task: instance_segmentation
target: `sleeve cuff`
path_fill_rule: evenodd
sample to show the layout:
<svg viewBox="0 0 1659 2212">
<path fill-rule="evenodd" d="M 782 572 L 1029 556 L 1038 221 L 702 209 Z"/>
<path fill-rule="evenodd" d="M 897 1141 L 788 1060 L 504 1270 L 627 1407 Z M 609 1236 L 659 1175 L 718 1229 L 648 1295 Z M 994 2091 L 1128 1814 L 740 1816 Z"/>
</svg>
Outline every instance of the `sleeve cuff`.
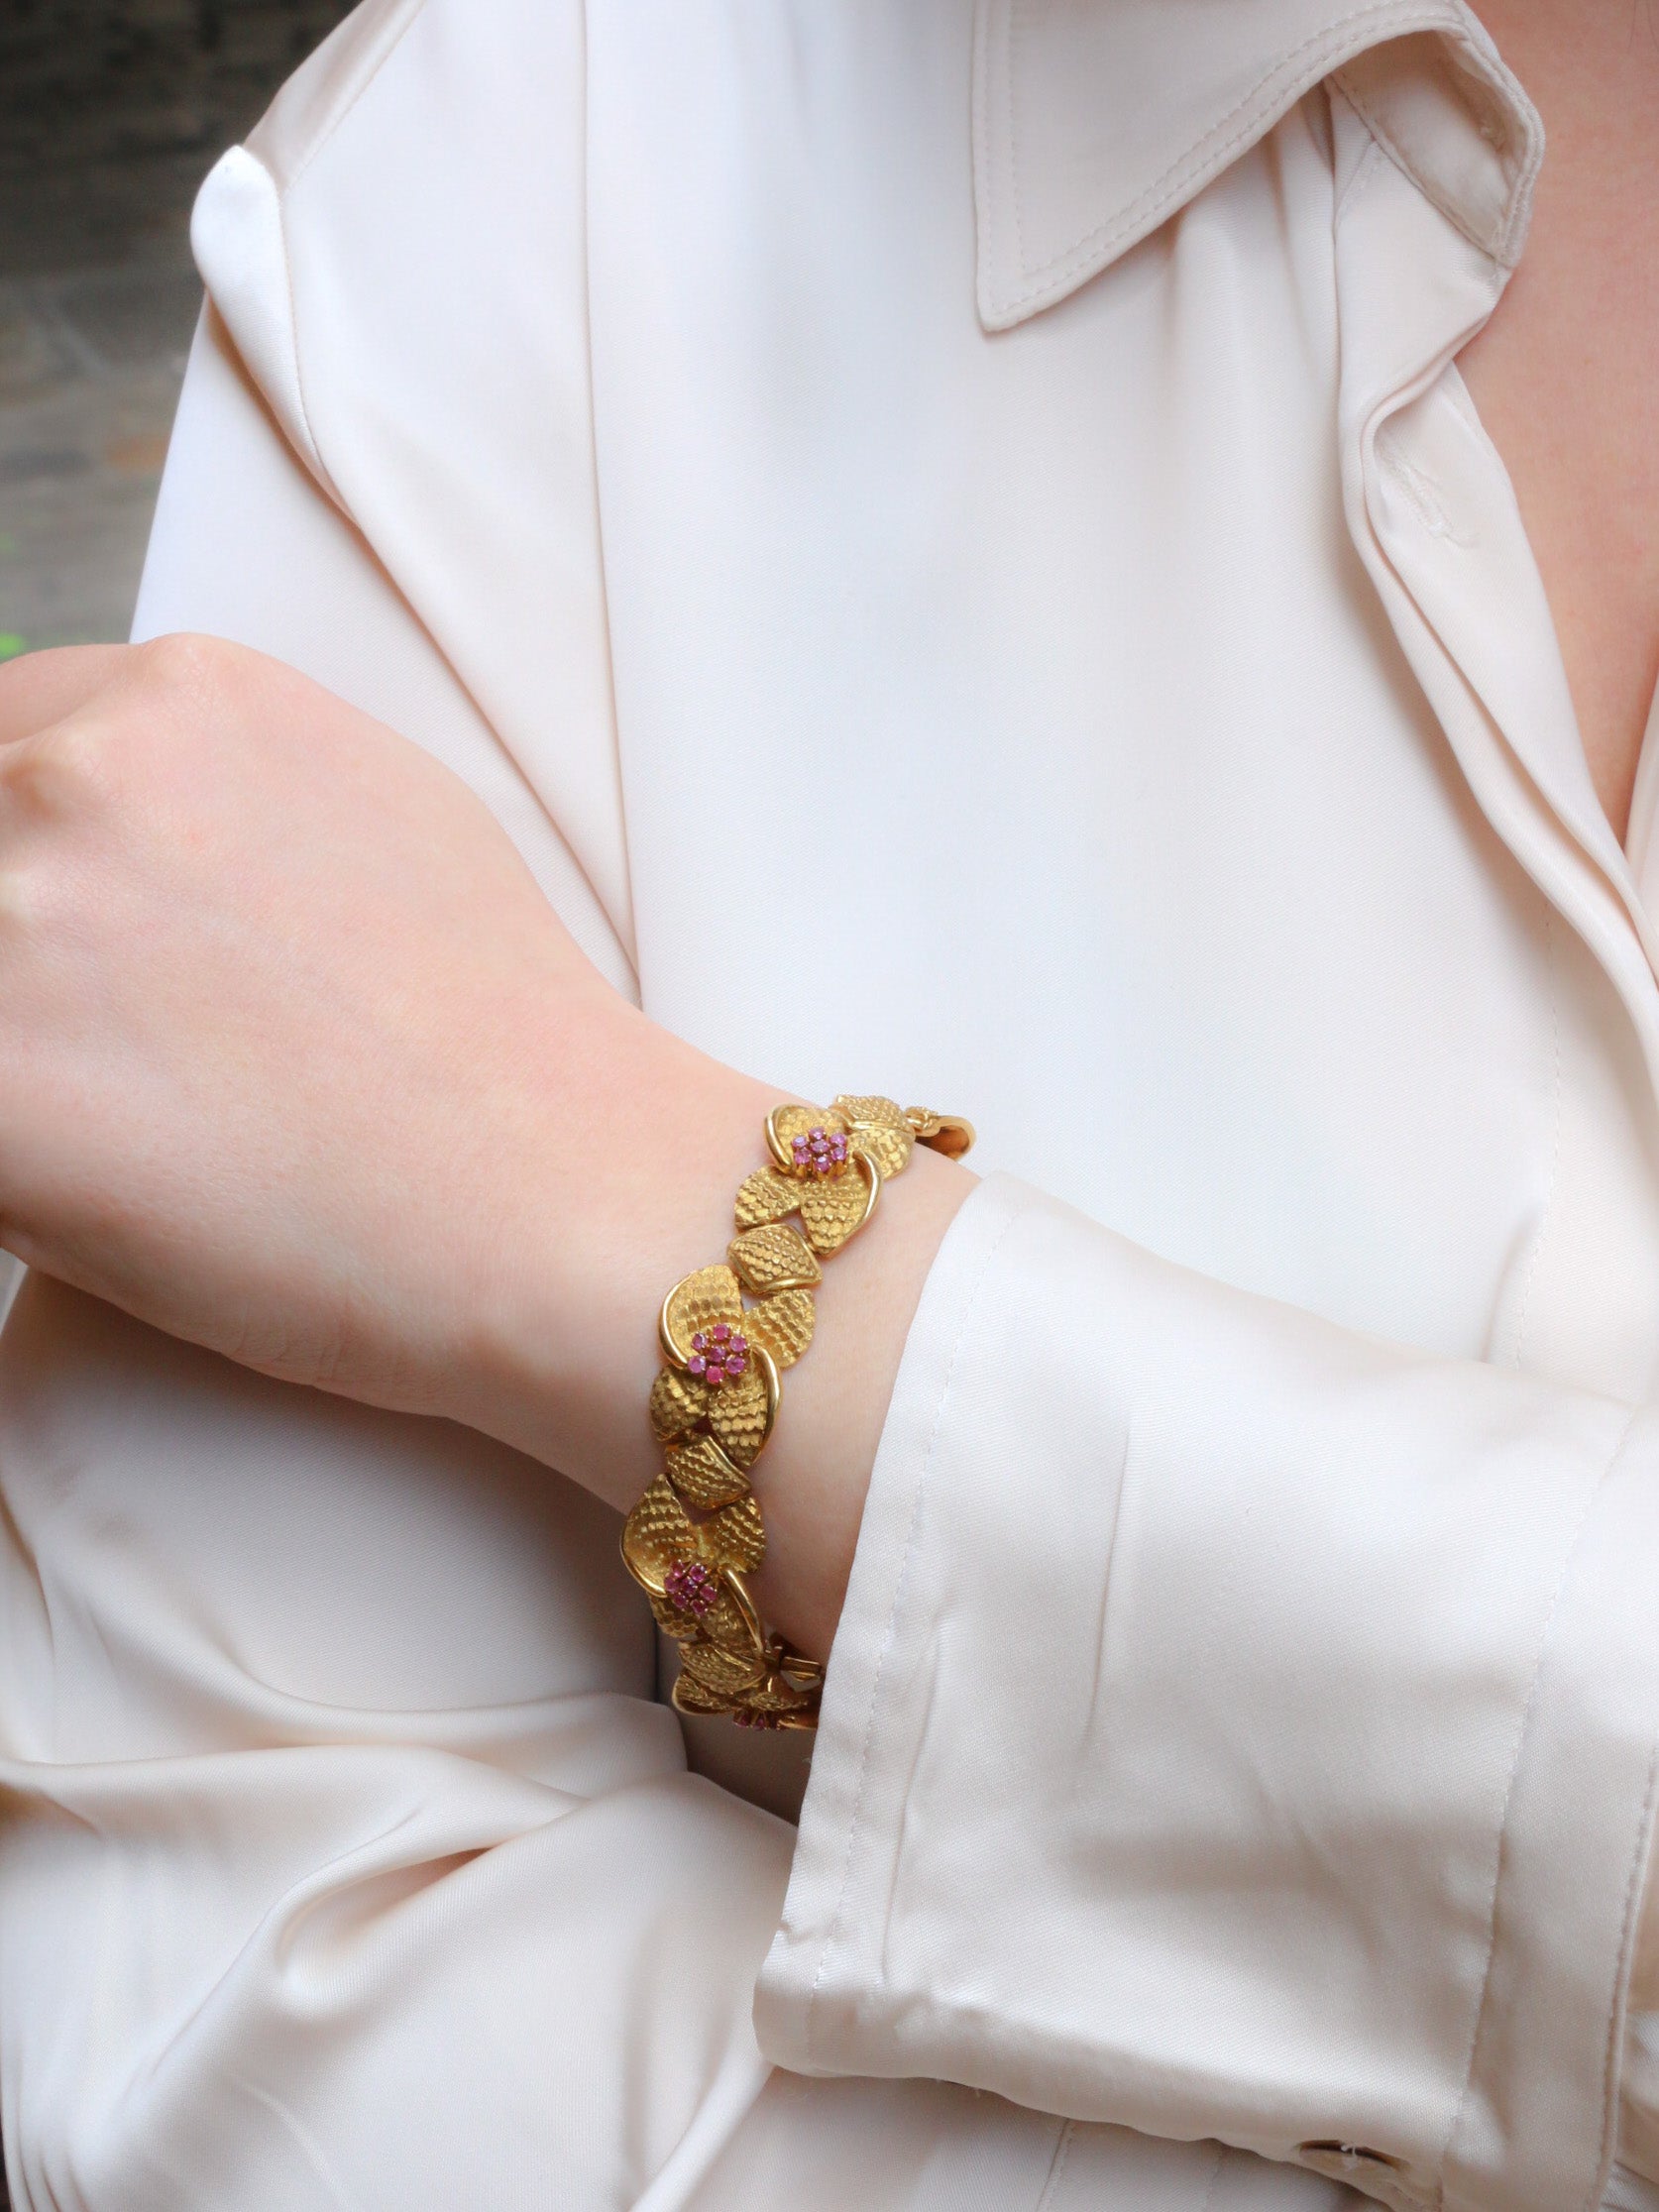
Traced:
<svg viewBox="0 0 1659 2212">
<path fill-rule="evenodd" d="M 1390 2205 L 1542 2212 L 1595 2205 L 1611 2163 L 1622 2008 L 1652 1816 L 1659 1692 L 1651 1588 L 1659 1549 L 1659 1417 L 1482 1366 L 1396 1351 L 1164 1266 L 1011 1178 L 989 1177 L 959 1213 L 932 1271 L 899 1370 L 835 1646 L 785 1910 L 757 1990 L 756 2025 L 765 2054 L 793 2071 L 950 2078 L 1072 2118 L 1223 2141 L 1323 2171 L 1339 2146 L 1365 2146 L 1372 2163 L 1345 2176 Z"/>
</svg>

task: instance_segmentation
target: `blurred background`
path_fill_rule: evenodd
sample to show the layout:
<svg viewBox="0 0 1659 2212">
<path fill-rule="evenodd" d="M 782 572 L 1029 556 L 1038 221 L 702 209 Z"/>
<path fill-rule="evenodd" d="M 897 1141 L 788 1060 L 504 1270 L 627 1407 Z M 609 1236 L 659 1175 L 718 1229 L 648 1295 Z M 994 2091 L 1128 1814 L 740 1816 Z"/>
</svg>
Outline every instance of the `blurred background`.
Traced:
<svg viewBox="0 0 1659 2212">
<path fill-rule="evenodd" d="M 245 134 L 281 81 L 348 10 L 343 0 L 0 0 L 0 660 L 39 646 L 126 637 L 152 509 L 200 294 L 188 250 L 188 214 L 196 187 L 219 154 Z"/>
<path fill-rule="evenodd" d="M 348 10 L 347 0 L 0 0 L 0 661 L 46 645 L 125 639 L 199 294 L 188 249 L 188 212 L 196 187 L 220 153 L 243 136 L 285 76 Z M 0 1310 L 10 1287 L 11 1267 L 0 1254 Z"/>
</svg>

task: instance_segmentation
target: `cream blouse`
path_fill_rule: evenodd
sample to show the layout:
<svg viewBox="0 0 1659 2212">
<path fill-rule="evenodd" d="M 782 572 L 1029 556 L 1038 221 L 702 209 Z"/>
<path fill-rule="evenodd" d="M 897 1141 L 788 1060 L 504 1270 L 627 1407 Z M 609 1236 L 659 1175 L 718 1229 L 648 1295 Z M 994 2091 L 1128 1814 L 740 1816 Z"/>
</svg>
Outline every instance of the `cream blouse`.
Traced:
<svg viewBox="0 0 1659 2212">
<path fill-rule="evenodd" d="M 168 466 L 137 628 L 216 630 L 285 657 L 448 759 L 494 806 L 592 957 L 660 1022 L 808 1097 L 862 1085 L 971 1111 L 988 1169 L 933 1270 L 887 1421 L 799 1829 L 690 1770 L 606 1510 L 478 1436 L 276 1386 L 32 1278 L 0 1338 L 0 2082 L 16 2203 L 116 2212 L 600 2208 L 719 2212 L 1303 2211 L 1358 2189 L 1403 2211 L 1531 2212 L 1658 2202 L 1609 2159 L 1659 2176 L 1659 1974 L 1632 1970 L 1659 1736 L 1659 1221 L 1658 744 L 1649 746 L 1627 854 L 1597 808 L 1544 597 L 1506 477 L 1453 365 L 1523 250 L 1538 120 L 1460 0 L 367 0 L 205 186 L 195 236 L 210 298 Z"/>
</svg>

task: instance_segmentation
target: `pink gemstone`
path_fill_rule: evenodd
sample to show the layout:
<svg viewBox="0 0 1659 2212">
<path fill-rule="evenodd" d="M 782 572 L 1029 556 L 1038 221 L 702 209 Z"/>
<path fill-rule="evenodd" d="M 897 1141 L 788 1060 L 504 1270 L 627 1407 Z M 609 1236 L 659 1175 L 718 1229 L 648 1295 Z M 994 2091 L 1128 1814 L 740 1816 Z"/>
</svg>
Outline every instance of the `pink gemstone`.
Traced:
<svg viewBox="0 0 1659 2212">
<path fill-rule="evenodd" d="M 701 1353 L 697 1353 L 688 1361 L 688 1372 L 696 1377 L 703 1377 L 706 1373 L 708 1366 L 707 1360 Z"/>
<path fill-rule="evenodd" d="M 728 1354 L 726 1365 L 727 1376 L 735 1377 L 745 1373 L 747 1365 L 747 1356 L 743 1352 Z"/>
<path fill-rule="evenodd" d="M 725 1378 L 725 1370 L 719 1362 L 711 1362 L 708 1366 L 706 1379 L 711 1386 L 718 1387 L 724 1383 Z"/>
<path fill-rule="evenodd" d="M 729 1325 L 722 1323 L 719 1323 L 714 1327 L 713 1334 L 716 1344 L 723 1344 L 729 1339 L 731 1332 Z"/>
<path fill-rule="evenodd" d="M 733 1332 L 731 1339 L 731 1348 L 735 1351 L 741 1353 L 747 1351 L 747 1340 L 741 1333 Z"/>
<path fill-rule="evenodd" d="M 701 1617 L 713 1607 L 718 1596 L 718 1589 L 712 1577 L 700 1561 L 677 1561 L 664 1578 L 665 1595 L 680 1609 Z"/>
<path fill-rule="evenodd" d="M 707 1337 L 703 1332 L 699 1332 L 694 1335 L 692 1342 L 695 1350 L 702 1351 L 707 1348 Z"/>
</svg>

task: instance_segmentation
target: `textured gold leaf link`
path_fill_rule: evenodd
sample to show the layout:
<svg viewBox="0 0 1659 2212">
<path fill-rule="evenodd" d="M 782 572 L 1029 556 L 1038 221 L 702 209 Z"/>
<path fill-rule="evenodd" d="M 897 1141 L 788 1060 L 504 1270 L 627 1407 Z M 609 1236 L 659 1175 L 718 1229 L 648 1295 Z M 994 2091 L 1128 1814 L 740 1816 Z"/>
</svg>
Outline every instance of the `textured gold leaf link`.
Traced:
<svg viewBox="0 0 1659 2212">
<path fill-rule="evenodd" d="M 693 1379 L 683 1375 L 673 1368 L 664 1368 L 659 1374 L 651 1390 L 648 1407 L 652 1428 L 659 1439 L 666 1442 L 688 1434 L 701 1422 L 709 1392 Z"/>
<path fill-rule="evenodd" d="M 884 1127 L 910 1129 L 909 1119 L 903 1108 L 891 1098 L 873 1094 L 838 1094 L 832 1102 L 831 1109 L 849 1129 L 858 1129 Z"/>
<path fill-rule="evenodd" d="M 665 1598 L 647 1591 L 648 1602 L 657 1624 L 665 1633 L 678 1642 L 687 1642 L 696 1638 L 702 1631 L 702 1624 L 695 1617 L 682 1611 Z"/>
<path fill-rule="evenodd" d="M 793 1365 L 811 1344 L 815 1322 L 815 1302 L 811 1290 L 791 1288 L 766 1298 L 747 1310 L 743 1327 L 750 1343 L 765 1348 L 781 1368 Z"/>
<path fill-rule="evenodd" d="M 884 1178 L 901 1172 L 910 1158 L 916 1141 L 909 1119 L 895 1101 L 883 1097 L 841 1095 L 834 1102 L 834 1110 L 845 1119 L 854 1143 L 871 1158 Z"/>
<path fill-rule="evenodd" d="M 740 1573 L 754 1572 L 765 1557 L 766 1541 L 758 1504 L 751 1494 L 719 1510 L 701 1526 L 698 1532 L 703 1556 L 718 1567 L 734 1569 Z"/>
<path fill-rule="evenodd" d="M 662 1308 L 660 1332 L 666 1354 L 684 1367 L 692 1355 L 692 1337 L 721 1321 L 734 1325 L 740 1323 L 743 1310 L 740 1284 L 733 1270 L 723 1264 L 699 1269 L 681 1280 L 669 1293 Z"/>
<path fill-rule="evenodd" d="M 748 1290 L 755 1296 L 767 1297 L 783 1288 L 814 1287 L 823 1280 L 822 1271 L 808 1244 L 794 1228 L 780 1223 L 755 1227 L 734 1238 L 728 1248 L 728 1261 Z"/>
<path fill-rule="evenodd" d="M 750 1174 L 738 1189 L 734 1210 L 735 1227 L 740 1230 L 778 1221 L 798 1209 L 805 1185 L 771 1168 L 762 1168 Z"/>
<path fill-rule="evenodd" d="M 749 1493 L 747 1478 L 727 1460 L 713 1436 L 694 1436 L 684 1446 L 668 1451 L 665 1470 L 676 1491 L 688 1505 L 709 1511 Z"/>
<path fill-rule="evenodd" d="M 749 1642 L 757 1651 L 768 1649 L 767 1635 L 742 1575 L 736 1571 L 724 1570 L 721 1577 L 722 1593 L 729 1597 L 745 1623 Z"/>
<path fill-rule="evenodd" d="M 914 1140 L 908 1129 L 901 1131 L 883 1128 L 855 1130 L 852 1142 L 875 1162 L 884 1178 L 900 1173 L 908 1162 L 914 1148 Z"/>
<path fill-rule="evenodd" d="M 666 1598 L 647 1593 L 656 1623 L 675 1641 L 683 1644 L 706 1638 L 731 1651 L 752 1653 L 763 1649 L 763 1639 L 755 1633 L 748 1619 L 727 1589 L 723 1589 L 708 1611 L 699 1615 L 682 1610 Z"/>
<path fill-rule="evenodd" d="M 678 1711 L 694 1716 L 726 1716 L 737 1711 L 736 1701 L 708 1689 L 683 1667 L 671 1693 L 671 1702 Z"/>
<path fill-rule="evenodd" d="M 699 1549 L 697 1534 L 683 1505 L 664 1477 L 658 1476 L 633 1508 L 624 1523 L 621 1545 L 624 1562 L 635 1579 L 652 1595 L 662 1596 L 666 1574 L 677 1561 L 695 1556 Z"/>
<path fill-rule="evenodd" d="M 762 1653 L 765 1648 L 765 1636 L 750 1612 L 745 1612 L 727 1586 L 700 1623 L 702 1633 L 709 1640 L 729 1650 Z"/>
<path fill-rule="evenodd" d="M 775 1410 L 770 1400 L 759 1359 L 738 1381 L 703 1394 L 709 1425 L 717 1441 L 730 1462 L 741 1470 L 752 1464 L 770 1433 Z"/>
<path fill-rule="evenodd" d="M 757 1687 L 767 1680 L 767 1661 L 764 1653 L 727 1650 L 722 1646 L 700 1641 L 682 1646 L 682 1666 L 706 1687 L 728 1696 Z"/>
<path fill-rule="evenodd" d="M 810 1242 L 817 1253 L 828 1255 L 839 1249 L 868 1219 L 881 1181 L 874 1164 L 859 1164 L 856 1152 L 842 1175 L 803 1185 L 800 1204 L 801 1217 Z"/>
</svg>

